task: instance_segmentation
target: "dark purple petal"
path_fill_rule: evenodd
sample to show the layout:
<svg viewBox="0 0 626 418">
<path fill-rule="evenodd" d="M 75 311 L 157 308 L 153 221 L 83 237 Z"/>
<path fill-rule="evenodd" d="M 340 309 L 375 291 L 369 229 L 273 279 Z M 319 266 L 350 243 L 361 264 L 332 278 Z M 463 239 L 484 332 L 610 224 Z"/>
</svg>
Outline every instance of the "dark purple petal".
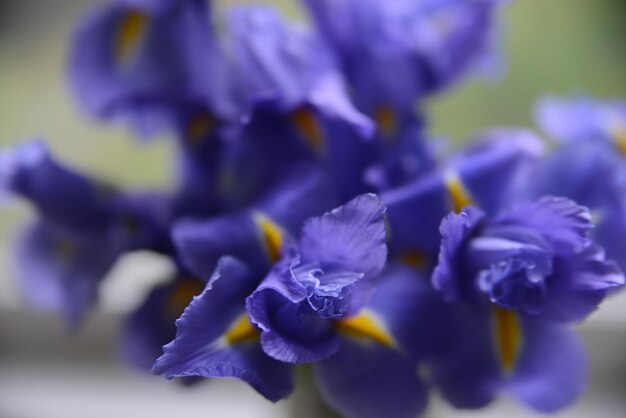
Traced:
<svg viewBox="0 0 626 418">
<path fill-rule="evenodd" d="M 562 326 L 525 318 L 522 323 L 523 335 L 523 347 L 513 375 L 510 377 L 509 390 L 522 402 L 541 412 L 552 413 L 571 404 L 582 394 L 587 384 L 588 369 L 586 354 L 582 343 L 574 331 Z"/>
<path fill-rule="evenodd" d="M 28 200 L 37 210 L 43 219 L 74 234 L 79 235 L 95 231 L 101 233 L 108 227 L 111 221 L 113 196 L 115 191 L 67 168 L 56 162 L 42 141 L 34 140 L 5 151 L 0 154 L 0 187 L 5 191 Z"/>
<path fill-rule="evenodd" d="M 435 356 L 429 365 L 433 384 L 438 387 L 444 397 L 454 406 L 458 408 L 480 408 L 490 403 L 502 388 L 501 373 L 492 333 L 492 325 L 488 311 L 477 310 L 470 306 L 451 305 L 450 308 L 455 316 L 455 326 L 451 330 L 453 340 L 439 356 Z"/>
<path fill-rule="evenodd" d="M 365 174 L 365 181 L 376 190 L 381 191 L 400 186 L 432 172 L 436 169 L 436 163 L 433 144 L 429 143 L 425 137 L 424 122 L 422 118 L 411 114 L 402 116 L 394 113 L 382 113 L 382 119 L 379 115 L 379 135 L 377 139 L 384 147 L 384 157 L 368 168 Z"/>
<path fill-rule="evenodd" d="M 178 254 L 185 266 L 196 275 L 208 281 L 213 273 L 219 259 L 223 256 L 227 255 L 236 257 L 255 269 L 268 269 L 270 261 L 264 247 L 263 236 L 251 213 L 245 212 L 220 217 L 205 221 L 182 220 L 174 226 L 172 234 Z"/>
<path fill-rule="evenodd" d="M 364 309 L 368 312 L 373 313 L 398 345 L 395 349 L 405 354 L 410 354 L 418 358 L 429 357 L 435 354 L 439 354 L 448 349 L 454 327 L 450 306 L 432 286 L 428 277 L 416 270 L 399 264 L 389 265 L 383 273 L 378 287 L 371 300 Z"/>
<path fill-rule="evenodd" d="M 175 338 L 176 334 L 175 322 L 181 315 L 194 296 L 202 292 L 205 284 L 198 280 L 188 277 L 179 277 L 171 283 L 155 287 L 140 306 L 126 318 L 122 333 L 121 346 L 121 354 L 126 361 L 144 371 L 150 371 L 156 359 L 162 355 L 162 347 Z"/>
<path fill-rule="evenodd" d="M 452 213 L 442 220 L 440 228 L 441 234 L 441 245 L 438 263 L 433 273 L 432 280 L 433 286 L 442 293 L 447 301 L 457 301 L 467 296 L 474 286 L 473 277 L 466 272 L 463 265 L 464 259 L 462 254 L 469 239 L 484 218 L 484 212 L 474 206 L 468 206 L 459 214 Z"/>
<path fill-rule="evenodd" d="M 195 297 L 180 319 L 176 322 L 177 330 L 176 340 L 163 347 L 164 353 L 156 362 L 153 368 L 154 373 L 164 375 L 168 378 L 188 376 L 221 377 L 232 377 L 244 380 L 265 397 L 273 401 L 286 397 L 291 390 L 293 384 L 290 366 L 276 361 L 264 354 L 257 340 L 241 341 L 233 343 L 221 338 L 238 319 L 245 314 L 245 299 L 256 287 L 258 279 L 245 265 L 233 258 L 221 258 L 215 273 L 200 296 Z"/>
<path fill-rule="evenodd" d="M 93 237 L 88 240 L 79 241 L 58 233 L 47 225 L 42 223 L 36 223 L 26 228 L 17 242 L 18 271 L 26 300 L 43 309 L 51 309 L 62 313 L 67 324 L 72 327 L 78 326 L 86 312 L 97 300 L 99 285 L 123 250 L 119 243 L 107 236 Z"/>
<path fill-rule="evenodd" d="M 389 222 L 391 243 L 395 247 L 402 249 L 411 249 L 424 251 L 430 254 L 436 254 L 440 244 L 440 235 L 438 227 L 443 217 L 450 212 L 451 208 L 449 194 L 446 189 L 443 177 L 438 172 L 407 185 L 386 191 L 381 194 L 381 199 L 388 207 L 387 217 Z"/>
<path fill-rule="evenodd" d="M 369 344 L 343 339 L 339 351 L 334 355 L 316 365 L 316 377 L 318 386 L 324 399 L 343 416 L 350 418 L 381 418 L 388 417 L 407 418 L 414 417 L 424 409 L 426 404 L 426 390 L 418 378 L 415 361 L 392 349 L 376 344 Z"/>
<path fill-rule="evenodd" d="M 294 170 L 287 173 L 281 181 L 265 196 L 258 202 L 253 203 L 254 209 L 262 212 L 294 236 L 299 234 L 303 224 L 308 218 L 319 215 L 337 206 L 332 181 L 323 170 L 316 166 L 306 166 L 295 167 Z"/>
</svg>

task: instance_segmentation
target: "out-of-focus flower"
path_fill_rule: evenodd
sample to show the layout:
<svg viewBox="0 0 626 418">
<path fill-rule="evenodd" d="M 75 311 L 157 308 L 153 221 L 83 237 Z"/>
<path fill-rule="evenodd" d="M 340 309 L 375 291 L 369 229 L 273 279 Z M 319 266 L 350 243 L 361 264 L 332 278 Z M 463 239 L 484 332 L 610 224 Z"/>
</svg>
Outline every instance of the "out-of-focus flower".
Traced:
<svg viewBox="0 0 626 418">
<path fill-rule="evenodd" d="M 412 111 L 416 101 L 451 84 L 486 55 L 492 53 L 490 40 L 495 29 L 494 14 L 501 1 L 495 0 L 435 0 L 431 1 L 397 0 L 390 1 L 370 0 L 305 0 L 320 31 L 334 49 L 353 92 L 357 106 L 370 115 L 381 115 L 390 111 L 405 113 Z"/>
<path fill-rule="evenodd" d="M 599 142 L 614 147 L 619 153 L 626 154 L 626 100 L 599 100 L 581 95 L 566 98 L 552 97 L 546 97 L 537 104 L 536 116 L 539 126 L 548 134 L 559 141 L 586 141 Z"/>
<path fill-rule="evenodd" d="M 17 247 L 19 266 L 26 297 L 40 307 L 55 309 L 62 312 L 70 325 L 78 325 L 85 311 L 96 301 L 99 284 L 113 264 L 122 253 L 144 247 L 156 251 L 168 251 L 167 223 L 169 219 L 168 204 L 161 196 L 146 194 L 125 194 L 71 170 L 57 163 L 40 141 L 32 141 L 3 152 L 0 156 L 0 184 L 4 191 L 27 200 L 38 213 L 39 219 L 20 236 Z"/>
<path fill-rule="evenodd" d="M 222 88 L 224 74 L 221 68 L 220 52 L 209 21 L 208 3 L 200 0 L 112 0 L 85 16 L 74 34 L 69 67 L 71 85 L 80 104 L 89 113 L 99 118 L 128 121 L 141 135 L 148 135 L 171 124 L 173 118 L 180 108 L 193 103 L 203 103 L 219 109 L 220 103 L 211 97 Z"/>
<path fill-rule="evenodd" d="M 440 237 L 438 226 L 442 218 L 452 210 L 459 211 L 469 201 L 476 202 L 489 213 L 493 213 L 503 206 L 511 196 L 512 187 L 523 167 L 542 153 L 542 141 L 529 131 L 504 129 L 487 132 L 479 137 L 470 147 L 451 157 L 444 166 L 432 173 L 400 187 L 388 190 L 381 194 L 381 198 L 388 207 L 388 217 L 390 225 L 393 249 L 399 251 L 399 255 L 411 263 L 428 264 L 436 255 L 439 249 Z"/>
<path fill-rule="evenodd" d="M 564 144 L 545 157 L 530 165 L 517 189 L 517 200 L 534 200 L 546 195 L 564 196 L 590 208 L 595 227 L 591 232 L 592 238 L 606 250 L 608 258 L 616 260 L 622 269 L 626 269 L 626 251 L 624 251 L 626 232 L 626 191 L 624 187 L 626 176 L 626 166 L 620 156 L 604 143 L 586 141 Z"/>
<path fill-rule="evenodd" d="M 540 411 L 551 412 L 570 404 L 580 395 L 585 386 L 587 371 L 584 350 L 573 332 L 565 326 L 582 320 L 592 313 L 610 290 L 624 285 L 624 276 L 615 263 L 605 259 L 603 251 L 586 236 L 592 226 L 590 211 L 565 198 L 545 197 L 536 202 L 522 204 L 503 210 L 495 216 L 489 216 L 474 206 L 466 206 L 462 212 L 449 214 L 441 224 L 442 241 L 438 264 L 433 273 L 433 284 L 449 302 L 466 306 L 459 316 L 459 322 L 473 331 L 460 333 L 456 351 L 433 362 L 434 379 L 454 405 L 465 407 L 480 407 L 487 403 L 501 390 L 508 390 L 523 402 Z"/>
</svg>

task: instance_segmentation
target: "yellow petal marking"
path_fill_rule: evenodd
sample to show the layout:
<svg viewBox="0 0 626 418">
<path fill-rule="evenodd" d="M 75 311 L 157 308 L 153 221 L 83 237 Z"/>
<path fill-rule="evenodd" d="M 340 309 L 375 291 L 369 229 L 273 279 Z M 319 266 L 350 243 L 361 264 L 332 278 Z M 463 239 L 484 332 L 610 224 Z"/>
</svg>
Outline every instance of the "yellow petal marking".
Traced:
<svg viewBox="0 0 626 418">
<path fill-rule="evenodd" d="M 201 293 L 204 287 L 203 283 L 195 279 L 189 279 L 178 282 L 170 294 L 167 305 L 168 309 L 167 310 L 171 317 L 179 317 L 195 296 Z"/>
<path fill-rule="evenodd" d="M 314 113 L 309 109 L 305 107 L 302 107 L 293 112 L 291 117 L 292 121 L 314 151 L 320 154 L 324 151 L 324 136 L 322 128 Z"/>
<path fill-rule="evenodd" d="M 384 136 L 388 138 L 392 138 L 396 130 L 397 124 L 396 115 L 392 108 L 388 106 L 380 106 L 375 113 L 375 119 L 380 130 Z"/>
<path fill-rule="evenodd" d="M 283 230 L 267 216 L 261 213 L 256 213 L 254 216 L 256 223 L 260 230 L 263 242 L 271 262 L 274 263 L 280 259 L 281 255 L 284 238 Z"/>
<path fill-rule="evenodd" d="M 140 11 L 134 10 L 125 14 L 120 21 L 115 41 L 115 55 L 119 63 L 125 61 L 136 51 L 141 39 L 145 34 L 148 23 L 148 16 Z"/>
<path fill-rule="evenodd" d="M 260 336 L 259 330 L 253 326 L 248 315 L 244 313 L 236 320 L 226 333 L 224 337 L 226 341 L 229 345 L 233 345 L 244 342 L 251 341 L 258 341 Z"/>
<path fill-rule="evenodd" d="M 510 372 L 514 367 L 518 358 L 522 341 L 522 335 L 518 317 L 514 311 L 496 307 L 494 312 L 495 322 L 496 340 L 501 363 L 502 367 L 505 372 Z"/>
<path fill-rule="evenodd" d="M 450 170 L 444 176 L 445 182 L 451 201 L 454 212 L 460 213 L 464 207 L 473 204 L 473 200 L 458 174 L 454 171 Z"/>
<path fill-rule="evenodd" d="M 626 155 L 626 122 L 622 121 L 616 122 L 611 130 L 611 135 L 615 144 L 615 145 L 621 154 Z"/>
<path fill-rule="evenodd" d="M 77 246 L 72 241 L 66 240 L 61 240 L 56 243 L 54 249 L 55 255 L 63 262 L 68 262 L 72 260 L 75 256 L 77 254 L 78 250 Z"/>
<path fill-rule="evenodd" d="M 190 145 L 195 146 L 199 145 L 204 138 L 209 135 L 214 128 L 216 124 L 215 120 L 209 113 L 204 113 L 193 118 L 188 125 L 186 130 L 186 134 L 188 141 Z"/>
<path fill-rule="evenodd" d="M 335 322 L 335 327 L 338 331 L 355 338 L 360 339 L 366 339 L 373 340 L 387 347 L 398 347 L 395 340 L 382 323 L 373 313 L 366 311 L 362 311 L 360 314 L 339 320 Z"/>
<path fill-rule="evenodd" d="M 400 259 L 406 264 L 411 267 L 416 268 L 422 268 L 426 266 L 427 262 L 427 256 L 422 252 L 418 250 L 408 250 L 400 254 Z"/>
</svg>

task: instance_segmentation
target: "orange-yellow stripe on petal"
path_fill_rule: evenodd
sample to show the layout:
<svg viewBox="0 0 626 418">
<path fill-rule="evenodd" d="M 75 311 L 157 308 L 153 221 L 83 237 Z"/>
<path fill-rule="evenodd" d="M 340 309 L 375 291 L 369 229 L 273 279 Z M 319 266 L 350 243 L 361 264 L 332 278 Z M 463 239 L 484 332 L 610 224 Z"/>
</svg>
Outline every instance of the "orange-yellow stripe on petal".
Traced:
<svg viewBox="0 0 626 418">
<path fill-rule="evenodd" d="M 400 256 L 401 261 L 411 267 L 416 268 L 422 268 L 426 266 L 428 260 L 426 254 L 418 250 L 408 250 L 401 253 Z"/>
<path fill-rule="evenodd" d="M 397 347 L 396 341 L 380 320 L 372 313 L 368 311 L 362 311 L 358 315 L 342 319 L 335 322 L 335 329 L 340 332 L 354 338 L 361 339 L 372 340 L 388 347 Z"/>
<path fill-rule="evenodd" d="M 200 144 L 205 137 L 211 133 L 215 126 L 215 120 L 210 114 L 206 113 L 197 116 L 190 121 L 187 127 L 186 132 L 186 136 L 188 141 L 192 146 L 196 146 Z"/>
<path fill-rule="evenodd" d="M 502 368 L 505 372 L 509 372 L 515 367 L 520 351 L 522 343 L 522 333 L 517 315 L 514 311 L 496 307 L 494 313 L 496 340 L 497 346 Z"/>
<path fill-rule="evenodd" d="M 145 34 L 148 24 L 148 17 L 144 12 L 133 10 L 125 14 L 120 21 L 115 40 L 115 55 L 118 62 L 126 61 L 136 50 L 142 38 Z"/>
<path fill-rule="evenodd" d="M 243 313 L 233 324 L 226 333 L 224 337 L 228 345 L 234 345 L 240 343 L 251 341 L 258 341 L 260 336 L 259 330 L 253 326 L 248 315 Z"/>
<path fill-rule="evenodd" d="M 380 131 L 387 139 L 392 138 L 396 130 L 397 126 L 396 114 L 391 107 L 387 106 L 380 106 L 376 111 L 374 116 Z"/>
<path fill-rule="evenodd" d="M 262 239 L 270 260 L 273 263 L 277 262 L 281 256 L 284 239 L 284 234 L 282 229 L 268 217 L 261 213 L 256 213 L 254 216 L 255 221 L 259 228 L 261 233 Z"/>
<path fill-rule="evenodd" d="M 458 174 L 454 171 L 451 170 L 446 172 L 444 176 L 445 182 L 451 201 L 454 212 L 460 213 L 464 207 L 473 204 L 473 200 L 468 190 L 467 190 Z"/>
<path fill-rule="evenodd" d="M 313 150 L 319 154 L 323 153 L 325 145 L 324 142 L 324 135 L 323 130 L 318 120 L 312 111 L 306 107 L 301 107 L 293 112 L 291 117 L 294 124 L 298 129 L 298 130 L 304 137 Z"/>
<path fill-rule="evenodd" d="M 183 280 L 175 284 L 175 286 L 171 293 L 169 294 L 167 306 L 167 312 L 174 317 L 179 317 L 184 310 L 190 303 L 194 296 L 199 295 L 202 291 L 204 287 L 203 283 L 197 280 L 192 278 L 193 279 Z"/>
<path fill-rule="evenodd" d="M 611 130 L 611 136 L 617 148 L 621 154 L 626 155 L 626 122 L 620 120 L 614 124 Z"/>
</svg>

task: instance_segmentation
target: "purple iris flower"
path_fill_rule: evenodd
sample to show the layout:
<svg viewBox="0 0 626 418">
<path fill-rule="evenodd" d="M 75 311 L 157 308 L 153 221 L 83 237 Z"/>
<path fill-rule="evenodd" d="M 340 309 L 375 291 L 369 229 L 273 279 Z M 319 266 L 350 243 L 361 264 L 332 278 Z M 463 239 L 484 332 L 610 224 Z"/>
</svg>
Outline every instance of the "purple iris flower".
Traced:
<svg viewBox="0 0 626 418">
<path fill-rule="evenodd" d="M 127 360 L 142 369 L 149 370 L 155 361 L 162 353 L 162 346 L 176 338 L 175 320 L 181 315 L 193 296 L 199 294 L 212 276 L 222 256 L 237 257 L 251 273 L 260 279 L 266 274 L 272 264 L 279 256 L 283 246 L 291 234 L 297 232 L 306 218 L 323 212 L 334 206 L 332 190 L 326 176 L 318 170 L 304 169 L 293 172 L 263 197 L 244 210 L 222 213 L 209 218 L 195 218 L 196 213 L 180 212 L 172 227 L 172 240 L 175 249 L 168 254 L 176 261 L 178 272 L 174 280 L 154 288 L 143 303 L 127 319 L 122 341 L 122 353 Z M 186 384 L 190 379 L 183 379 Z"/>
<path fill-rule="evenodd" d="M 594 311 L 610 290 L 624 286 L 624 276 L 615 263 L 605 259 L 604 251 L 586 236 L 592 227 L 590 211 L 567 198 L 545 197 L 533 203 L 522 203 L 490 216 L 474 206 L 467 206 L 461 212 L 448 215 L 441 223 L 442 241 L 438 264 L 432 276 L 433 284 L 458 311 L 458 333 L 454 351 L 433 361 L 433 380 L 453 404 L 460 407 L 482 407 L 500 391 L 505 390 L 538 411 L 552 412 L 570 404 L 583 392 L 587 375 L 587 364 L 583 346 L 568 325 L 582 320 Z"/>
<path fill-rule="evenodd" d="M 248 301 L 248 308 L 253 322 L 263 330 L 261 341 L 266 352 L 277 359 L 293 363 L 311 362 L 325 359 L 337 351 L 339 338 L 329 319 L 339 319 L 357 313 L 370 298 L 386 260 L 387 252 L 385 241 L 386 233 L 383 215 L 385 208 L 374 195 L 362 195 L 344 206 L 319 218 L 313 218 L 304 225 L 299 245 L 291 247 Z"/>
<path fill-rule="evenodd" d="M 599 101 L 584 96 L 563 99 L 550 97 L 541 101 L 537 108 L 537 117 L 539 125 L 551 136 L 561 141 L 560 147 L 531 167 L 525 181 L 521 182 L 519 195 L 531 201 L 545 195 L 564 196 L 588 207 L 591 211 L 596 226 L 592 232 L 592 237 L 606 250 L 608 257 L 617 261 L 622 269 L 626 268 L 626 253 L 623 249 L 625 244 L 623 237 L 626 233 L 626 191 L 624 187 L 626 176 L 626 165 L 622 156 L 626 142 L 626 101 Z"/>
<path fill-rule="evenodd" d="M 399 0 L 393 1 L 365 0 L 305 0 L 320 31 L 334 49 L 349 82 L 354 88 L 355 101 L 360 109 L 371 115 L 390 108 L 396 111 L 411 112 L 415 101 L 450 84 L 490 53 L 491 39 L 495 26 L 494 17 L 499 1 L 487 0 L 465 1 L 434 0 L 430 1 Z"/>
<path fill-rule="evenodd" d="M 590 141 L 603 143 L 614 148 L 621 153 L 626 153 L 626 100 L 599 100 L 581 95 L 566 98 L 554 97 L 546 97 L 537 104 L 536 115 L 539 126 L 552 137 L 561 141 Z"/>
<path fill-rule="evenodd" d="M 472 146 L 451 157 L 447 163 L 436 171 L 399 187 L 388 190 L 381 194 L 381 199 L 387 204 L 393 250 L 399 251 L 401 257 L 429 262 L 423 258 L 433 258 L 439 250 L 440 238 L 438 226 L 442 218 L 452 210 L 460 211 L 470 198 L 488 212 L 493 213 L 507 203 L 511 191 L 524 167 L 542 153 L 542 141 L 530 132 L 524 130 L 502 129 L 487 132 L 479 136 Z"/>
<path fill-rule="evenodd" d="M 416 372 L 418 357 L 424 354 L 426 341 L 437 341 L 431 330 L 446 327 L 409 326 L 415 317 L 422 317 L 443 307 L 432 299 L 432 288 L 414 270 L 394 265 L 383 271 L 386 259 L 384 205 L 373 195 L 361 195 L 343 206 L 305 223 L 299 243 L 283 246 L 282 256 L 264 279 L 245 263 L 233 258 L 222 258 L 203 293 L 193 300 L 177 323 L 176 340 L 164 347 L 164 355 L 155 362 L 154 372 L 170 378 L 183 376 L 234 377 L 245 381 L 270 400 L 276 401 L 288 395 L 292 388 L 292 363 L 315 362 L 317 381 L 322 394 L 329 404 L 348 417 L 411 417 L 421 411 L 425 403 L 425 392 Z M 363 373 L 369 378 L 362 380 Z"/>
<path fill-rule="evenodd" d="M 70 325 L 78 325 L 85 311 L 96 301 L 99 284 L 121 253 L 144 247 L 156 251 L 166 251 L 169 242 L 164 224 L 169 220 L 169 211 L 166 202 L 160 196 L 148 194 L 124 194 L 73 171 L 58 163 L 40 141 L 32 141 L 3 152 L 0 156 L 0 186 L 4 192 L 20 197 L 30 202 L 38 213 L 39 220 L 24 230 L 19 238 L 17 248 L 18 262 L 26 297 L 40 307 L 56 309 L 64 313 L 65 318 Z"/>
<path fill-rule="evenodd" d="M 80 104 L 89 113 L 101 119 L 120 119 L 128 121 L 143 135 L 148 135 L 171 124 L 175 113 L 182 107 L 191 103 L 207 103 L 219 108 L 220 102 L 209 96 L 219 94 L 223 71 L 220 66 L 222 61 L 209 21 L 207 2 L 199 0 L 112 0 L 84 17 L 74 34 L 69 67 L 71 85 Z"/>
<path fill-rule="evenodd" d="M 595 227 L 591 232 L 591 237 L 606 250 L 608 258 L 616 260 L 622 269 L 626 268 L 626 254 L 624 250 L 626 229 L 626 191 L 624 187 L 626 176 L 626 166 L 620 156 L 604 143 L 589 141 L 564 144 L 542 159 L 531 165 L 521 181 L 518 191 L 519 198 L 531 201 L 545 195 L 564 196 L 590 208 Z"/>
</svg>

